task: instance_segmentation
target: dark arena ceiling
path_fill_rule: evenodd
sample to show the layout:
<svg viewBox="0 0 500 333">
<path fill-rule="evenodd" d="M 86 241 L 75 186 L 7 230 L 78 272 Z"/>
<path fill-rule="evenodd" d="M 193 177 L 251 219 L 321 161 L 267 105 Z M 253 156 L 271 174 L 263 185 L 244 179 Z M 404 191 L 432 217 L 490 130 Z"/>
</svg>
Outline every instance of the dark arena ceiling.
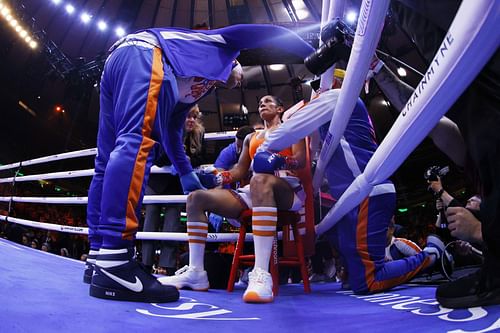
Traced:
<svg viewBox="0 0 500 333">
<path fill-rule="evenodd" d="M 36 48 L 32 48 L 23 40 L 4 16 L 0 16 L 0 62 L 2 121 L 0 163 L 4 164 L 57 153 L 95 147 L 96 142 L 98 111 L 98 82 L 108 48 L 119 38 L 116 33 L 119 26 L 125 34 L 150 26 L 175 26 L 189 28 L 209 27 L 214 28 L 243 23 L 258 23 L 282 25 L 292 29 L 313 45 L 317 47 L 322 0 L 0 0 L 2 7 L 9 7 L 13 16 L 31 35 Z M 224 115 L 240 114 L 247 110 L 250 125 L 258 120 L 257 107 L 258 98 L 266 94 L 280 95 L 287 107 L 310 95 L 311 87 L 306 83 L 314 77 L 305 68 L 300 59 L 271 49 L 242 52 L 239 59 L 244 67 L 245 80 L 241 89 L 229 90 L 220 89 L 203 100 L 200 105 L 204 115 L 203 119 L 207 132 L 230 130 L 232 126 L 224 126 Z M 420 205 L 432 199 L 426 191 L 426 185 L 422 176 L 427 166 L 451 164 L 427 139 L 409 158 L 393 177 L 398 188 L 399 206 Z M 411 40 L 399 27 L 397 21 L 389 10 L 379 49 L 423 72 L 427 67 Z M 375 125 L 379 141 L 383 138 L 398 115 L 375 87 L 364 97 Z M 421 77 L 408 69 L 404 80 L 414 87 Z M 359 11 L 361 0 L 349 0 L 346 5 L 346 13 Z M 455 191 L 462 191 L 463 182 L 458 181 L 452 186 Z M 387 64 L 395 70 L 401 65 L 388 59 Z M 99 28 L 100 20 L 108 25 L 102 32 Z M 88 13 L 86 24 L 82 18 L 83 13 Z M 277 69 L 273 65 L 283 65 Z M 355 27 L 355 20 L 350 24 Z"/>
</svg>

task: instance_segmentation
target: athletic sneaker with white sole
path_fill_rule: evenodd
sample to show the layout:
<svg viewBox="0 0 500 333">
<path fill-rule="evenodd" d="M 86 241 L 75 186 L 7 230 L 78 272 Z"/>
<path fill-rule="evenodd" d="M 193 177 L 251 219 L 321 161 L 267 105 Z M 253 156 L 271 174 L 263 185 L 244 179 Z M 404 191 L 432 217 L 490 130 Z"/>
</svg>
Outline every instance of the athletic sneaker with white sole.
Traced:
<svg viewBox="0 0 500 333">
<path fill-rule="evenodd" d="M 243 296 L 243 300 L 248 303 L 268 303 L 273 301 L 274 297 L 272 289 L 273 285 L 272 278 L 269 272 L 266 271 L 259 268 L 254 268 L 248 275 L 249 279 L 248 286 Z"/>
<path fill-rule="evenodd" d="M 197 270 L 187 265 L 175 272 L 175 275 L 171 276 L 162 277 L 157 280 L 164 285 L 172 285 L 179 289 L 187 287 L 195 291 L 207 291 L 209 288 L 209 283 L 207 273 L 205 270 Z"/>
<path fill-rule="evenodd" d="M 128 249 L 110 249 L 112 250 L 101 249 L 96 261 L 89 291 L 90 296 L 100 298 L 127 301 L 157 303 L 173 302 L 179 300 L 179 291 L 173 286 L 162 285 L 153 275 L 146 271 L 142 265 L 136 261 L 132 254 L 134 250 Z"/>
</svg>

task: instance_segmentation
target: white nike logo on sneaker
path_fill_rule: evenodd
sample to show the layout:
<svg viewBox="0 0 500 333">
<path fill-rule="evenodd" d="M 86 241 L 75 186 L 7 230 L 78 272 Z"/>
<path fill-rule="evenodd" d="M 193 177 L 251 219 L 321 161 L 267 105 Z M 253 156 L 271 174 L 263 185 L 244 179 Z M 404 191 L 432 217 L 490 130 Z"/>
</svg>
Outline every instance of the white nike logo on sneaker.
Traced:
<svg viewBox="0 0 500 333">
<path fill-rule="evenodd" d="M 135 276 L 136 281 L 133 283 L 120 278 L 108 272 L 101 268 L 100 270 L 107 276 L 116 282 L 125 287 L 135 292 L 142 292 L 143 288 L 142 282 L 141 282 L 137 276 Z"/>
</svg>

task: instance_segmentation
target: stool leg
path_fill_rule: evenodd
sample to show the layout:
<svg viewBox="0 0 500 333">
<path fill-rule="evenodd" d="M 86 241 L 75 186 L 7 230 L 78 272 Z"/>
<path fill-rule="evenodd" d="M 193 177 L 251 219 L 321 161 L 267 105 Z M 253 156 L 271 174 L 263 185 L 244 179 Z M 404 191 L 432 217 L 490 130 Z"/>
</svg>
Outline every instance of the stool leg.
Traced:
<svg viewBox="0 0 500 333">
<path fill-rule="evenodd" d="M 294 224 L 292 227 L 296 245 L 298 259 L 300 264 L 301 275 L 303 280 L 304 288 L 305 293 L 310 293 L 311 291 L 306 264 L 304 254 L 304 249 L 302 239 L 302 237 L 299 232 L 297 224 Z"/>
<path fill-rule="evenodd" d="M 227 287 L 227 292 L 232 292 L 234 289 L 234 285 L 240 262 L 240 257 L 242 254 L 244 246 L 246 233 L 246 226 L 242 223 L 241 223 L 238 240 L 236 245 L 232 263 L 230 274 Z"/>
<path fill-rule="evenodd" d="M 278 264 L 279 260 L 278 255 L 278 246 L 276 236 L 273 241 L 272 251 L 270 259 L 270 273 L 272 278 L 273 284 L 273 292 L 274 296 L 278 296 L 279 286 L 279 273 Z"/>
</svg>

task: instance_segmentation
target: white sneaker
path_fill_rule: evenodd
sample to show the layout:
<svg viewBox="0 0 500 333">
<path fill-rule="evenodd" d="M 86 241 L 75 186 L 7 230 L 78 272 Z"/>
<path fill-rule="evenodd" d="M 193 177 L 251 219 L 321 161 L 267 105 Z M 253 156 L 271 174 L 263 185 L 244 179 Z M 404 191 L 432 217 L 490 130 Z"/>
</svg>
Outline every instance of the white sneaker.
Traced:
<svg viewBox="0 0 500 333">
<path fill-rule="evenodd" d="M 255 268 L 248 274 L 249 278 L 249 283 L 247 288 L 243 296 L 243 300 L 248 303 L 267 303 L 272 302 L 274 297 L 272 289 L 273 285 L 271 274 L 259 268 Z"/>
<path fill-rule="evenodd" d="M 164 285 L 172 285 L 179 289 L 186 287 L 188 287 L 196 291 L 208 291 L 209 287 L 209 283 L 206 270 L 197 270 L 187 265 L 182 268 L 176 271 L 175 275 L 158 278 L 158 281 Z"/>
</svg>

